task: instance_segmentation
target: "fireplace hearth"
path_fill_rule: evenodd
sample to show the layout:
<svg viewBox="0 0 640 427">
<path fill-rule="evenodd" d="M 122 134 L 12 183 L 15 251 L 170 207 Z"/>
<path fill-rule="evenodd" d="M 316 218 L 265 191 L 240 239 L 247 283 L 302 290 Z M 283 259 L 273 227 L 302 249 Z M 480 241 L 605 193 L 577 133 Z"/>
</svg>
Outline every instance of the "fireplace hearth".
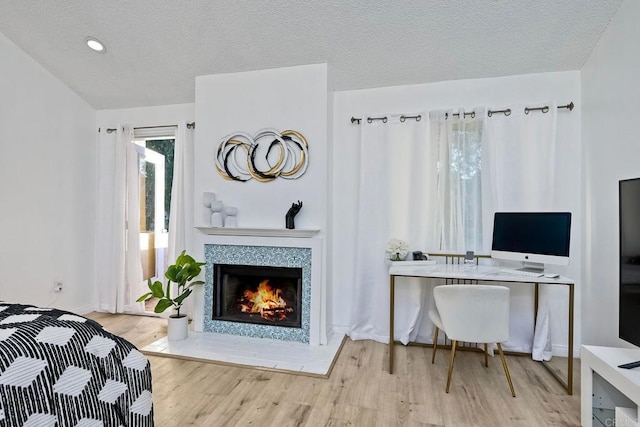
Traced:
<svg viewBox="0 0 640 427">
<path fill-rule="evenodd" d="M 214 320 L 268 325 L 297 328 L 301 328 L 302 276 L 302 268 L 243 265 L 215 264 L 213 271 L 213 303 L 211 317 Z"/>
</svg>

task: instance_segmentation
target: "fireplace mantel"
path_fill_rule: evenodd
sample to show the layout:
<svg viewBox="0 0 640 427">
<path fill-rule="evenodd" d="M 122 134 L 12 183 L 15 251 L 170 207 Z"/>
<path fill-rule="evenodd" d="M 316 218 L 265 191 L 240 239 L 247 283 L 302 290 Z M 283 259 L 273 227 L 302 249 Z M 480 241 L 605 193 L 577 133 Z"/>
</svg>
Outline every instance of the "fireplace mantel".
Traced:
<svg viewBox="0 0 640 427">
<path fill-rule="evenodd" d="M 211 235 L 240 236 L 273 237 L 285 237 L 308 238 L 315 236 L 321 230 L 311 229 L 291 229 L 269 228 L 260 228 L 218 227 L 194 227 L 204 234 Z"/>
</svg>

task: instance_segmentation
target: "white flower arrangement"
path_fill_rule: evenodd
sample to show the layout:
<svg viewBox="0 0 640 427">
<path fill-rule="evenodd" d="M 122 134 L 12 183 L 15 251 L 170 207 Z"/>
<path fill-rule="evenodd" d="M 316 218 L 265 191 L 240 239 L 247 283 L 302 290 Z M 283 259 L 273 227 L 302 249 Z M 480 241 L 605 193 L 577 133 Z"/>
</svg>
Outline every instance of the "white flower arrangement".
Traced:
<svg viewBox="0 0 640 427">
<path fill-rule="evenodd" d="M 409 250 L 408 242 L 401 240 L 393 238 L 389 242 L 386 250 L 386 254 L 388 254 L 390 260 L 395 261 L 399 261 L 403 260 L 407 257 Z"/>
</svg>

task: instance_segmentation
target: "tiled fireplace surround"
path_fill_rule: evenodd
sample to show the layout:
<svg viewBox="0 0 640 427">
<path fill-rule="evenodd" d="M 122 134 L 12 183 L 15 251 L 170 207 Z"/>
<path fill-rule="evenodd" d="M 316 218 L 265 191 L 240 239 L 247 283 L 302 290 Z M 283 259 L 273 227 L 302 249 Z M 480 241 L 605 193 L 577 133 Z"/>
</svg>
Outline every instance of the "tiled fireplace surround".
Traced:
<svg viewBox="0 0 640 427">
<path fill-rule="evenodd" d="M 194 332 L 212 332 L 259 338 L 267 338 L 318 345 L 327 344 L 326 325 L 326 313 L 324 305 L 324 283 L 322 271 L 323 242 L 321 237 L 298 233 L 294 231 L 279 230 L 276 235 L 247 235 L 255 233 L 245 229 L 229 230 L 201 229 L 202 237 L 203 257 L 206 263 L 204 290 L 201 294 L 201 303 L 196 304 L 194 319 Z M 222 264 L 302 268 L 302 328 L 295 328 L 212 320 L 214 264 Z"/>
</svg>

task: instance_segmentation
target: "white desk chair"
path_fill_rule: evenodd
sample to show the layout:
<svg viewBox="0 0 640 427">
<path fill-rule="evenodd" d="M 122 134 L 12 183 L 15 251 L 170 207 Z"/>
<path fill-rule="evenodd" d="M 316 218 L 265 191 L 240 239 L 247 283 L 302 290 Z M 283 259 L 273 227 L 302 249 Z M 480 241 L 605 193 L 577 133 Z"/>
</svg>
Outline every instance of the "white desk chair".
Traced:
<svg viewBox="0 0 640 427">
<path fill-rule="evenodd" d="M 435 325 L 434 342 L 432 360 L 434 364 L 438 333 L 441 328 L 452 342 L 450 363 L 446 388 L 447 394 L 449 390 L 455 357 L 456 347 L 458 341 L 484 344 L 485 366 L 488 366 L 487 351 L 487 343 L 497 343 L 498 348 L 507 380 L 513 397 L 515 393 L 501 344 L 509 339 L 509 288 L 503 286 L 481 285 L 442 285 L 434 288 L 434 301 L 437 309 L 429 311 L 429 316 Z"/>
</svg>

